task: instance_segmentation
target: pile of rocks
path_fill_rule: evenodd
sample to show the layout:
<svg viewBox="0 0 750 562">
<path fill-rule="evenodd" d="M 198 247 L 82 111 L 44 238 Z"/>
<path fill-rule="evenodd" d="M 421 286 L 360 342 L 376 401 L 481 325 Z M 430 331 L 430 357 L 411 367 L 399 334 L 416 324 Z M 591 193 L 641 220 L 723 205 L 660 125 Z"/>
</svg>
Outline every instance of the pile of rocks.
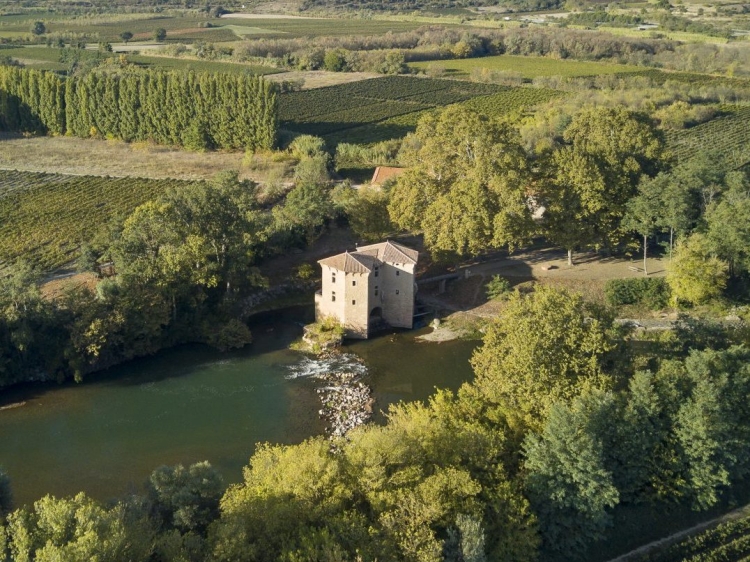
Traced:
<svg viewBox="0 0 750 562">
<path fill-rule="evenodd" d="M 369 387 L 360 381 L 361 373 L 347 371 L 343 372 L 329 372 L 315 376 L 327 384 L 316 389 L 323 406 L 319 413 L 322 418 L 328 422 L 327 432 L 331 438 L 341 437 L 345 435 L 352 429 L 369 421 L 372 415 L 372 408 L 374 401 Z"/>
</svg>

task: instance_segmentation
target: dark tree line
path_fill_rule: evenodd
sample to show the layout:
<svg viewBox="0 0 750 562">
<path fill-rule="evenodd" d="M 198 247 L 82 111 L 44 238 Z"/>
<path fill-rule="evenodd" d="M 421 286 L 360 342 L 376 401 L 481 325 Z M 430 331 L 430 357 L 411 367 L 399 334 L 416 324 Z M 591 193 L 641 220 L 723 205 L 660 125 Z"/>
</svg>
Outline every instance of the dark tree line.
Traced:
<svg viewBox="0 0 750 562">
<path fill-rule="evenodd" d="M 0 128 L 7 130 L 70 135 L 82 137 L 97 136 L 113 137 L 127 141 L 152 141 L 162 144 L 178 145 L 193 149 L 219 148 L 238 149 L 270 148 L 275 144 L 277 128 L 277 110 L 276 91 L 273 85 L 259 77 L 185 72 L 132 71 L 117 74 L 93 72 L 81 77 L 62 78 L 52 73 L 9 67 L 0 67 Z"/>
</svg>

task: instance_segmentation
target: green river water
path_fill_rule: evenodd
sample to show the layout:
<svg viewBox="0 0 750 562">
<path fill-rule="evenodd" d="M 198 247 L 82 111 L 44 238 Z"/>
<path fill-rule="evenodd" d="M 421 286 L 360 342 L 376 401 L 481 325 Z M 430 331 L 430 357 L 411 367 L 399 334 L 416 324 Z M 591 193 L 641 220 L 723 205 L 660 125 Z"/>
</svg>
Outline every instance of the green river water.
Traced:
<svg viewBox="0 0 750 562">
<path fill-rule="evenodd" d="M 314 379 L 304 376 L 307 368 L 316 366 L 299 353 L 288 350 L 288 345 L 301 335 L 300 321 L 311 312 L 307 309 L 292 309 L 255 318 L 251 326 L 255 343 L 241 351 L 222 355 L 202 346 L 183 346 L 97 374 L 82 384 L 50 384 L 14 389 L 0 396 L 0 406 L 25 401 L 23 406 L 0 410 L 0 464 L 10 476 L 17 506 L 31 502 L 46 494 L 67 495 L 82 491 L 103 500 L 139 490 L 152 470 L 162 464 L 190 463 L 207 459 L 223 473 L 227 482 L 238 481 L 257 442 L 294 443 L 323 431 Z M 369 369 L 364 381 L 373 388 L 377 410 L 385 410 L 393 401 L 425 399 L 438 387 L 455 389 L 472 376 L 468 360 L 477 342 L 423 343 L 414 339 L 420 332 L 411 331 L 348 344 L 345 351 L 361 356 Z M 302 376 L 290 377 L 294 369 L 299 373 L 302 364 Z"/>
</svg>

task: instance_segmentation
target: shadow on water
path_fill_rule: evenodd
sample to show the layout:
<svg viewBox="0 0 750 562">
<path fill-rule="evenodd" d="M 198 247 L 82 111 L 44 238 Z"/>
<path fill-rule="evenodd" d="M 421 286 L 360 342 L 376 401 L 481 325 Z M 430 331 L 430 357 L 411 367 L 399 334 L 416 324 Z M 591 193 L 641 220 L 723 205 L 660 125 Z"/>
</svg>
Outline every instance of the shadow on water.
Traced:
<svg viewBox="0 0 750 562">
<path fill-rule="evenodd" d="M 222 354 L 198 345 L 181 346 L 91 376 L 87 382 L 39 385 L 17 390 L 4 400 L 26 400 L 26 405 L 0 412 L 0 464 L 9 474 L 18 504 L 32 502 L 45 494 L 68 495 L 82 490 L 101 500 L 141 488 L 149 473 L 159 465 L 208 460 L 223 473 L 228 483 L 238 481 L 258 442 L 295 443 L 323 431 L 314 378 L 293 376 L 294 368 L 306 360 L 287 346 L 301 334 L 302 324 L 311 319 L 311 306 L 254 316 L 250 322 L 255 341 L 248 349 Z M 435 387 L 455 389 L 472 376 L 468 361 L 476 342 L 418 343 L 413 332 L 392 333 L 369 341 L 348 342 L 343 350 L 360 356 L 368 366 L 366 382 L 372 386 L 377 410 L 386 410 L 392 402 L 428 399 Z"/>
</svg>

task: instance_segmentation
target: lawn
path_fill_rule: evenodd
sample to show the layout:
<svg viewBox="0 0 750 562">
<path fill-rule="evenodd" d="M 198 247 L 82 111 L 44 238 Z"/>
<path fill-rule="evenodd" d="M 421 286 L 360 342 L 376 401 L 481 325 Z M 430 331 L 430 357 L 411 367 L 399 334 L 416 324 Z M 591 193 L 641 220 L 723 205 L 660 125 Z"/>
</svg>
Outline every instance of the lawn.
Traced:
<svg viewBox="0 0 750 562">
<path fill-rule="evenodd" d="M 491 70 L 519 72 L 528 80 L 538 76 L 563 76 L 567 77 L 588 76 L 637 72 L 642 69 L 634 66 L 606 63 L 569 60 L 563 60 L 541 57 L 534 57 L 507 55 L 499 55 L 490 57 L 410 63 L 409 67 L 420 70 L 424 70 L 433 65 L 444 68 L 448 76 L 459 78 L 468 77 L 473 69 L 479 69 L 486 68 Z"/>
</svg>

